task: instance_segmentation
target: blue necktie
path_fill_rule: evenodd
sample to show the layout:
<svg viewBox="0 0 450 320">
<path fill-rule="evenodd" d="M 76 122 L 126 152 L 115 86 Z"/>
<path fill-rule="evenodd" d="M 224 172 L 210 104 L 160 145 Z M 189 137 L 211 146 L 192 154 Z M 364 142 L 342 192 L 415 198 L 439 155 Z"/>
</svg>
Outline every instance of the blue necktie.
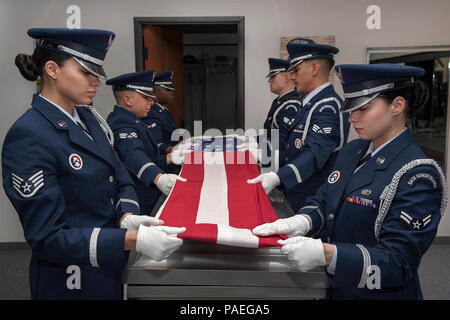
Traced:
<svg viewBox="0 0 450 320">
<path fill-rule="evenodd" d="M 357 168 L 364 164 L 366 162 L 372 157 L 372 153 L 371 152 L 369 153 L 361 159 L 358 163 Z"/>
<path fill-rule="evenodd" d="M 77 125 L 84 131 L 91 140 L 93 140 L 87 128 L 80 123 L 81 122 L 76 121 Z"/>
</svg>

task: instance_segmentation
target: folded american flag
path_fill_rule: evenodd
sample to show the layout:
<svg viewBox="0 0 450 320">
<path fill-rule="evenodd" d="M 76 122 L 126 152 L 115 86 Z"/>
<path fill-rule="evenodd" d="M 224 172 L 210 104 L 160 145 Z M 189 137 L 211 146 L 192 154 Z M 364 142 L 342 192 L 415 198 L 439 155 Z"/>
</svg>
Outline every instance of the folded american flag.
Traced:
<svg viewBox="0 0 450 320">
<path fill-rule="evenodd" d="M 238 151 L 243 142 L 243 137 L 218 137 L 206 139 L 201 137 L 192 140 L 191 151 L 185 155 L 185 160 L 180 176 L 186 178 L 188 182 L 177 182 L 156 216 L 164 221 L 167 226 L 186 227 L 186 232 L 179 235 L 180 238 L 240 247 L 258 247 L 279 246 L 276 241 L 287 238 L 282 236 L 257 237 L 250 231 L 257 225 L 274 221 L 277 217 L 263 189 L 261 184 L 247 184 L 247 180 L 259 176 L 259 171 L 255 160 L 249 151 Z"/>
</svg>

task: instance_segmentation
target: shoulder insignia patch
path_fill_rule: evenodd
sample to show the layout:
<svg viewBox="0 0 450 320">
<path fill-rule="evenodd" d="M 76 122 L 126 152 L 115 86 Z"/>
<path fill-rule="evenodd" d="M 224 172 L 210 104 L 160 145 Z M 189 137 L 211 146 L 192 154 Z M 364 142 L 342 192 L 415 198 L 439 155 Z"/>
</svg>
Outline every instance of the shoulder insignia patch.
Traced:
<svg viewBox="0 0 450 320">
<path fill-rule="evenodd" d="M 418 231 L 422 229 L 431 222 L 431 214 L 427 215 L 425 218 L 421 219 L 414 218 L 404 211 L 401 211 L 400 218 L 408 224 L 413 231 Z"/>
<path fill-rule="evenodd" d="M 120 139 L 134 138 L 138 138 L 137 134 L 134 132 L 133 132 L 129 134 L 127 133 L 120 133 L 119 136 Z"/>
<path fill-rule="evenodd" d="M 283 117 L 283 122 L 289 125 L 289 126 L 292 125 L 294 119 L 290 119 L 286 117 Z"/>
<path fill-rule="evenodd" d="M 320 128 L 318 125 L 314 124 L 312 128 L 313 131 L 317 133 L 319 133 L 330 134 L 332 130 L 332 127 L 328 127 Z"/>
<path fill-rule="evenodd" d="M 338 113 L 337 112 L 333 106 L 329 105 L 326 105 L 322 106 L 319 110 L 319 112 L 322 112 L 327 109 L 331 109 L 334 114 Z"/>
<path fill-rule="evenodd" d="M 293 111 L 296 112 L 298 111 L 298 109 L 295 105 L 291 104 L 290 104 L 286 106 L 285 105 L 284 110 L 287 110 L 291 108 L 295 110 Z"/>
<path fill-rule="evenodd" d="M 25 198 L 29 198 L 36 194 L 36 192 L 44 186 L 44 181 L 43 170 L 41 170 L 32 175 L 29 179 L 24 179 L 17 175 L 18 174 L 11 173 L 12 177 L 12 181 L 14 189 L 18 192 L 21 197 Z"/>
<path fill-rule="evenodd" d="M 419 180 L 425 180 L 431 182 L 431 183 L 434 189 L 435 188 L 437 187 L 437 183 L 435 179 L 431 174 L 427 173 L 417 173 L 410 178 L 407 183 L 410 187 L 413 187 L 415 183 Z"/>
</svg>

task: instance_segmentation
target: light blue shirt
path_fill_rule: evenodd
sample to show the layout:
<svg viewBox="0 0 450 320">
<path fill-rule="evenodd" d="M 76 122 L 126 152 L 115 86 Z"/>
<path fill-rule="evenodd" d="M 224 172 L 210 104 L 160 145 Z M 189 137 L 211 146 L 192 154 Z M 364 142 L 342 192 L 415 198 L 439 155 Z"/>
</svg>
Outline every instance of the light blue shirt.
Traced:
<svg viewBox="0 0 450 320">
<path fill-rule="evenodd" d="M 88 129 L 79 116 L 79 115 L 76 108 L 74 108 L 73 112 L 73 116 L 64 109 L 58 105 L 42 96 L 40 93 L 39 96 L 54 106 L 58 109 L 68 117 L 76 124 L 78 124 L 78 123 L 86 130 Z M 85 131 L 84 131 L 88 137 L 92 139 L 92 137 Z"/>
<path fill-rule="evenodd" d="M 316 95 L 321 91 L 328 86 L 332 85 L 331 84 L 330 82 L 326 82 L 312 91 L 305 97 L 303 101 L 303 105 L 305 105 Z"/>
<path fill-rule="evenodd" d="M 364 158 L 367 154 L 371 153 L 371 157 L 375 156 L 376 154 L 377 153 L 387 145 L 400 135 L 406 130 L 406 126 L 403 131 L 391 139 L 380 146 L 375 150 L 373 150 L 374 148 L 373 140 L 370 144 L 366 152 L 362 158 Z M 355 169 L 354 173 L 358 171 L 365 163 L 364 163 Z"/>
</svg>

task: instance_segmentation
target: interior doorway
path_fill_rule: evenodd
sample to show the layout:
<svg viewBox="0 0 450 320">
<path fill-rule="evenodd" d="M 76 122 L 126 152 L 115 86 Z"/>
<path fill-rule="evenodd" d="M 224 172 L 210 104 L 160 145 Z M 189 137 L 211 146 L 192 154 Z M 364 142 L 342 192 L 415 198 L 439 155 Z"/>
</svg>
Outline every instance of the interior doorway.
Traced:
<svg viewBox="0 0 450 320">
<path fill-rule="evenodd" d="M 225 134 L 226 129 L 245 128 L 244 113 L 244 17 L 185 17 L 167 18 L 139 17 L 134 19 L 135 39 L 136 71 L 153 69 L 157 72 L 173 70 L 174 74 L 175 97 L 174 102 L 169 108 L 177 122 L 178 127 L 187 129 L 193 135 L 194 121 L 202 121 L 202 131 L 213 128 L 218 129 Z"/>
<path fill-rule="evenodd" d="M 448 165 L 448 146 L 450 133 L 448 107 L 450 99 L 448 94 L 449 88 L 450 54 L 450 46 L 424 46 L 420 47 L 403 47 L 367 48 L 367 63 L 393 63 L 420 67 L 425 70 L 425 75 L 419 78 L 425 94 L 420 107 L 416 110 L 410 110 L 407 117 L 407 124 L 413 133 L 414 139 L 428 157 L 435 159 L 444 170 L 447 171 Z"/>
</svg>

